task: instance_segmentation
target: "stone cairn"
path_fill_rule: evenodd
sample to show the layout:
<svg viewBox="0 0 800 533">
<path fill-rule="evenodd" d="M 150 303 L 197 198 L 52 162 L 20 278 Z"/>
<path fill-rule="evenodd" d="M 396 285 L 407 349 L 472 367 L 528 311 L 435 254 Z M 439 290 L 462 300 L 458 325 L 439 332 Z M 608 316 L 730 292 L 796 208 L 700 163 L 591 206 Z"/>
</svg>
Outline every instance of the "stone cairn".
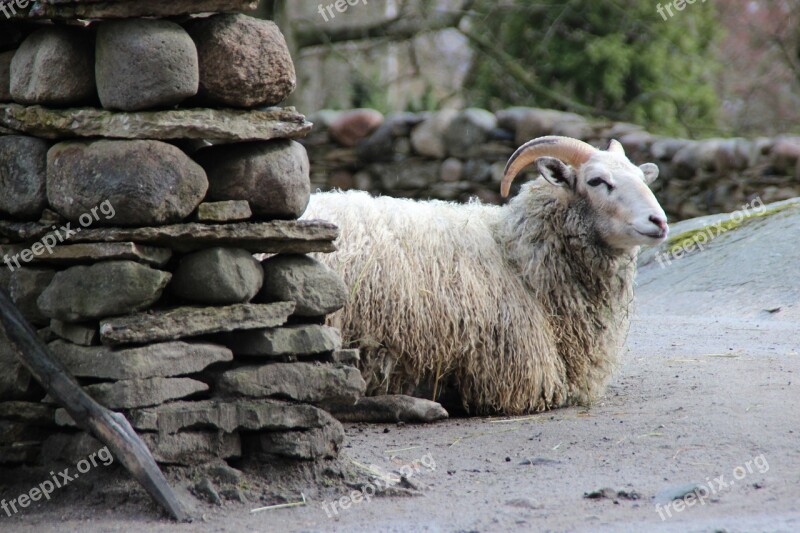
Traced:
<svg viewBox="0 0 800 533">
<path fill-rule="evenodd" d="M 43 0 L 14 10 L 8 22 L 0 21 L 0 220 L 0 282 L 64 365 L 99 403 L 125 414 L 161 463 L 186 465 L 249 456 L 311 460 L 336 457 L 344 435 L 341 425 L 326 409 L 355 404 L 364 392 L 356 350 L 342 350 L 340 331 L 324 325 L 326 315 L 342 307 L 349 293 L 340 277 L 306 253 L 333 251 L 338 229 L 326 222 L 298 220 L 310 196 L 309 164 L 305 148 L 292 139 L 304 136 L 312 125 L 292 108 L 276 108 L 296 87 L 295 69 L 283 36 L 274 23 L 246 16 L 258 3 L 250 0 L 134 1 Z M 15 359 L 7 340 L 0 334 L 0 464 L 82 459 L 102 445 L 77 429 L 67 413 L 53 404 Z"/>
<path fill-rule="evenodd" d="M 446 110 L 430 113 L 401 113 L 385 116 L 375 110 L 321 111 L 311 117 L 315 129 L 302 141 L 310 153 L 312 185 L 316 188 L 360 189 L 389 196 L 448 200 L 464 202 L 475 196 L 488 203 L 500 203 L 499 188 L 506 162 L 516 148 L 533 138 L 546 135 L 562 135 L 577 138 L 605 149 L 612 138 L 620 140 L 633 162 L 655 162 L 661 174 L 652 187 L 672 221 L 738 209 L 759 197 L 764 204 L 800 196 L 800 136 L 783 135 L 772 138 L 726 138 L 691 140 L 654 135 L 633 124 L 593 120 L 571 113 L 545 109 L 516 107 L 492 113 L 483 109 Z M 532 166 L 527 172 L 532 178 L 536 171 Z M 526 180 L 518 180 L 517 188 Z"/>
</svg>

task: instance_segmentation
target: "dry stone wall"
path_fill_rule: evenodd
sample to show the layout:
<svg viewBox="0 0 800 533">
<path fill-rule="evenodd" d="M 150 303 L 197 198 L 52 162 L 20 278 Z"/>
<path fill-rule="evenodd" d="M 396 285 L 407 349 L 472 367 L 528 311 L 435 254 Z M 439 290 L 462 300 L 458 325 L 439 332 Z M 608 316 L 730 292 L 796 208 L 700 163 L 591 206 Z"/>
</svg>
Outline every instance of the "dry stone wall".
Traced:
<svg viewBox="0 0 800 533">
<path fill-rule="evenodd" d="M 0 282 L 58 359 L 98 402 L 126 414 L 161 463 L 186 464 L 253 455 L 309 460 L 336 457 L 343 438 L 343 427 L 327 410 L 353 406 L 365 393 L 356 351 L 343 349 L 339 331 L 324 325 L 326 315 L 341 308 L 349 294 L 340 276 L 305 253 L 333 251 L 338 229 L 323 221 L 298 221 L 310 197 L 309 163 L 305 148 L 294 140 L 307 134 L 312 125 L 292 108 L 276 108 L 296 87 L 294 68 L 283 36 L 275 24 L 245 15 L 256 2 L 228 0 L 183 2 L 49 0 L 36 3 L 0 26 L 0 259 Z M 17 362 L 5 336 L 0 334 L 0 464 L 82 458 L 101 446 L 76 428 L 65 410 L 58 408 Z"/>
<path fill-rule="evenodd" d="M 405 197 L 465 201 L 474 196 L 491 203 L 500 203 L 499 188 L 505 163 L 516 147 L 533 138 L 545 135 L 563 135 L 581 139 L 603 149 L 611 139 L 621 140 L 633 162 L 654 162 L 660 167 L 660 177 L 653 188 L 672 220 L 736 210 L 758 196 L 766 203 L 800 196 L 800 137 L 789 136 L 751 139 L 736 138 L 695 140 L 677 139 L 654 135 L 633 124 L 592 121 L 571 113 L 536 108 L 512 108 L 494 113 L 479 109 L 453 110 L 417 114 L 403 113 L 384 117 L 375 110 L 323 111 L 311 116 L 315 129 L 303 142 L 309 151 L 313 188 L 364 189 L 376 194 Z"/>
</svg>

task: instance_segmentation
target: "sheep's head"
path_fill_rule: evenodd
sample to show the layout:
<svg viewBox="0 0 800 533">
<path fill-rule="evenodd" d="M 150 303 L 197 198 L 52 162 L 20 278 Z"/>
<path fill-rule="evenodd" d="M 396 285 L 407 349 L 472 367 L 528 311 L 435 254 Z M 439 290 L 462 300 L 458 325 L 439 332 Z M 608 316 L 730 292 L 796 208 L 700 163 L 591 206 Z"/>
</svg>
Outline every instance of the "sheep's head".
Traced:
<svg viewBox="0 0 800 533">
<path fill-rule="evenodd" d="M 501 187 L 501 191 L 504 197 L 508 195 L 512 181 L 523 168 L 535 162 L 543 178 L 555 187 L 561 187 L 567 194 L 585 198 L 590 208 L 596 215 L 593 222 L 598 235 L 607 245 L 617 249 L 629 249 L 636 246 L 657 244 L 666 238 L 668 231 L 666 215 L 648 185 L 658 177 L 658 167 L 650 162 L 638 167 L 628 160 L 620 143 L 613 139 L 607 151 L 599 150 L 584 142 L 566 137 L 548 136 L 532 140 L 520 147 L 509 160 Z"/>
</svg>

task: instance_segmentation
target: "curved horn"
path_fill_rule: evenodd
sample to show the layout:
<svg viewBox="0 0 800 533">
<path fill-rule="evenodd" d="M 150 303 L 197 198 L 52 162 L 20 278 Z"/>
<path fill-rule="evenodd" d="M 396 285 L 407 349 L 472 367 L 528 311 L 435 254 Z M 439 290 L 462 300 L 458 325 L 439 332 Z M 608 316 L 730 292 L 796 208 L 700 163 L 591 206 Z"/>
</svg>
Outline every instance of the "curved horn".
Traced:
<svg viewBox="0 0 800 533">
<path fill-rule="evenodd" d="M 501 193 L 504 198 L 508 196 L 512 182 L 522 169 L 534 162 L 541 157 L 554 157 L 574 167 L 579 167 L 585 163 L 597 149 L 582 141 L 571 138 L 559 136 L 546 136 L 529 141 L 517 149 L 507 163 L 501 185 Z"/>
</svg>

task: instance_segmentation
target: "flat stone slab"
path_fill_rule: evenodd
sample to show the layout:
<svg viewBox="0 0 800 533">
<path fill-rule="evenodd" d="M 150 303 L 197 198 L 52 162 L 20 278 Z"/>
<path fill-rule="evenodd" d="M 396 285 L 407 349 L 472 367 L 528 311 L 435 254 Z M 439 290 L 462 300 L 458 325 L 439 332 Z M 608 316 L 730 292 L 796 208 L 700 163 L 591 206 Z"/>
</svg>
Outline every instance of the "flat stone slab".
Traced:
<svg viewBox="0 0 800 533">
<path fill-rule="evenodd" d="M 352 405 L 364 395 L 366 385 L 359 371 L 353 367 L 299 363 L 276 363 L 259 366 L 248 366 L 226 371 L 219 377 L 217 385 L 221 393 L 260 398 L 273 397 L 320 404 Z"/>
<path fill-rule="evenodd" d="M 360 398 L 353 406 L 337 406 L 332 413 L 334 417 L 343 422 L 389 423 L 404 422 L 417 422 L 421 423 L 432 422 L 448 418 L 449 414 L 439 403 L 424 399 L 401 395 L 385 395 Z"/>
<path fill-rule="evenodd" d="M 38 256 L 30 251 L 31 263 L 75 264 L 111 260 L 131 260 L 157 267 L 165 265 L 172 256 L 172 251 L 166 248 L 140 245 L 132 242 L 110 243 L 65 244 L 54 246 L 49 253 L 45 247 Z M 11 258 L 30 248 L 24 245 L 0 245 L 0 257 L 7 255 Z"/>
<path fill-rule="evenodd" d="M 193 429 L 212 428 L 231 433 L 237 430 L 257 430 L 279 431 L 317 428 L 321 428 L 331 423 L 332 417 L 326 412 L 313 406 L 304 404 L 294 404 L 273 400 L 257 400 L 243 399 L 219 400 L 215 399 L 195 402 L 179 402 L 167 404 L 154 408 L 134 410 L 129 415 L 129 420 L 135 429 L 171 434 Z"/>
<path fill-rule="evenodd" d="M 170 400 L 180 399 L 196 393 L 208 391 L 208 385 L 202 382 L 188 378 L 157 378 L 126 380 L 109 383 L 104 383 L 85 386 L 84 390 L 99 403 L 110 409 L 128 409 L 146 407 L 158 405 Z"/>
<path fill-rule="evenodd" d="M 200 204 L 197 209 L 197 219 L 201 222 L 222 223 L 243 221 L 252 218 L 253 213 L 248 201 L 244 200 L 228 200 L 230 201 L 206 202 Z"/>
<path fill-rule="evenodd" d="M 293 108 L 271 108 L 263 110 L 207 109 L 184 109 L 160 111 L 130 112 L 116 112 L 93 108 L 52 109 L 39 106 L 25 106 L 18 104 L 0 104 L 0 126 L 41 138 L 58 140 L 62 139 L 85 138 L 168 140 L 190 139 L 240 142 L 304 137 L 312 129 L 312 124 Z"/>
<path fill-rule="evenodd" d="M 107 345 L 115 345 L 133 343 L 151 343 L 214 333 L 227 332 L 243 329 L 253 329 L 283 325 L 294 310 L 294 302 L 279 302 L 272 304 L 239 304 L 223 307 L 183 307 L 170 310 L 136 314 L 101 321 L 100 328 L 101 341 Z"/>
<path fill-rule="evenodd" d="M 222 346 L 204 343 L 169 342 L 125 349 L 114 349 L 107 347 L 89 347 L 79 346 L 60 340 L 48 344 L 51 351 L 67 368 L 75 376 L 102 379 L 124 380 L 185 375 L 199 372 L 214 363 L 232 361 L 233 355 L 230 350 Z"/>
<path fill-rule="evenodd" d="M 253 12 L 259 3 L 255 0 L 171 0 L 167 2 L 160 0 L 57 0 L 42 0 L 38 2 L 30 2 L 31 6 L 24 9 L 16 8 L 16 12 L 11 18 L 40 19 L 92 19 L 146 17 L 165 17 L 204 13 L 229 12 Z"/>
<path fill-rule="evenodd" d="M 225 336 L 225 344 L 231 348 L 236 355 L 259 356 L 310 355 L 333 351 L 342 347 L 342 339 L 339 330 L 330 326 L 312 325 L 301 325 L 276 328 L 259 329 L 233 333 Z"/>
<path fill-rule="evenodd" d="M 324 458 L 336 458 L 345 435 L 342 425 L 334 419 L 333 423 L 321 428 L 315 428 L 308 430 L 264 433 L 258 435 L 258 447 L 261 452 L 270 455 L 275 455 L 297 460 L 316 460 Z"/>
<path fill-rule="evenodd" d="M 140 435 L 143 441 L 147 445 L 156 461 L 160 463 L 170 464 L 191 465 L 213 462 L 217 462 L 221 459 L 227 459 L 241 456 L 241 440 L 238 433 L 196 432 L 183 432 L 172 435 L 166 435 L 154 433 L 144 433 Z"/>
<path fill-rule="evenodd" d="M 278 253 L 303 254 L 315 252 L 328 253 L 337 250 L 334 242 L 340 233 L 336 225 L 319 220 L 301 221 L 275 221 L 267 222 L 224 224 L 210 224 L 192 223 L 140 228 L 100 228 L 84 229 L 70 238 L 70 242 L 81 243 L 135 242 L 148 245 L 159 246 L 183 253 L 219 246 L 245 249 L 252 253 Z M 15 242 L 23 242 L 40 239 L 51 231 L 52 224 L 0 221 L 0 234 Z"/>
<path fill-rule="evenodd" d="M 11 401 L 13 402 L 0 402 L 0 420 L 5 420 L 17 422 L 21 422 L 32 425 L 43 426 L 52 426 L 54 422 L 54 411 L 53 407 L 41 403 L 33 402 Z"/>
</svg>

